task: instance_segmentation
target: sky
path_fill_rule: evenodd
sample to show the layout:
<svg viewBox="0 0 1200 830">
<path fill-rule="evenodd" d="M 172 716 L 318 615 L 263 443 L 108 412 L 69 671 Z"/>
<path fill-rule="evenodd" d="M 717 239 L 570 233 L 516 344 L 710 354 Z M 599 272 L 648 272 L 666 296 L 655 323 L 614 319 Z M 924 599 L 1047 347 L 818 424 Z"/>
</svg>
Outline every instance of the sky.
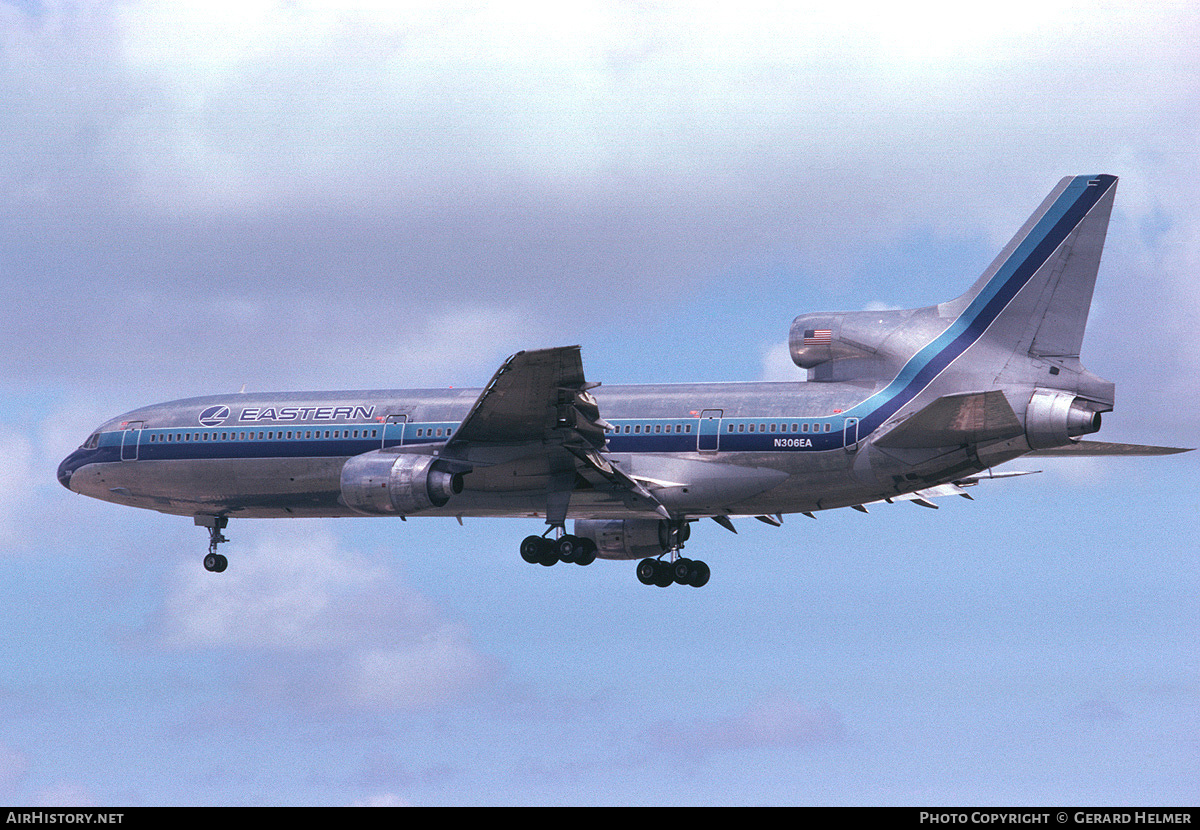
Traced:
<svg viewBox="0 0 1200 830">
<path fill-rule="evenodd" d="M 206 532 L 185 519 L 85 499 L 56 483 L 56 464 L 105 419 L 150 402 L 221 392 L 482 385 L 513 351 L 580 343 L 588 379 L 609 383 L 802 379 L 785 352 L 789 323 L 802 312 L 929 306 L 963 292 L 1062 176 L 1102 172 L 1121 176 L 1082 360 L 1118 389 L 1099 439 L 1197 447 L 1200 303 L 1200 11 L 1194 3 L 709 3 L 73 2 L 0 0 L 0 675 L 0 802 L 31 805 L 1195 805 L 1200 799 L 1200 579 L 1196 566 L 1197 457 L 1027 460 L 1005 466 L 1041 474 L 985 483 L 934 511 L 904 504 L 786 517 L 783 525 L 697 523 L 686 551 L 713 569 L 704 589 L 642 587 L 630 561 L 544 568 L 523 563 L 517 544 L 542 526 L 528 520 L 249 520 L 230 523 L 225 574 L 203 571 Z"/>
</svg>

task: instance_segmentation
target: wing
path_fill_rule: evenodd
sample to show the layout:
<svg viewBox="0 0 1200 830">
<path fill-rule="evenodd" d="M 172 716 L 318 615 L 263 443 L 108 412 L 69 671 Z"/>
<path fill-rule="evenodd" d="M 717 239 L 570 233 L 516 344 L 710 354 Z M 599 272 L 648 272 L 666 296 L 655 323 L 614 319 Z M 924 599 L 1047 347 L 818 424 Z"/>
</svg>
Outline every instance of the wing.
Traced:
<svg viewBox="0 0 1200 830">
<path fill-rule="evenodd" d="M 1125 456 L 1151 456 L 1175 454 L 1192 451 L 1192 448 L 1183 448 L 1078 440 L 1074 440 L 1066 445 L 1032 451 L 1024 456 L 1053 457 Z"/>
<path fill-rule="evenodd" d="M 570 425 L 589 445 L 603 447 L 606 423 L 600 420 L 594 398 L 586 392 L 599 384 L 588 384 L 584 377 L 579 345 L 520 352 L 507 359 L 490 381 L 447 446 L 447 450 L 473 442 L 496 443 L 516 443 L 548 439 L 559 428 Z"/>
<path fill-rule="evenodd" d="M 560 524 L 565 520 L 571 494 L 581 484 L 606 487 L 617 493 L 628 505 L 669 518 L 667 511 L 640 483 L 614 467 L 603 456 L 609 424 L 600 417 L 598 404 L 588 390 L 600 385 L 585 380 L 579 345 L 517 352 L 499 368 L 441 453 L 442 458 L 459 460 L 472 465 L 510 465 L 513 469 L 512 477 L 522 476 L 531 482 L 546 479 L 547 523 Z"/>
</svg>

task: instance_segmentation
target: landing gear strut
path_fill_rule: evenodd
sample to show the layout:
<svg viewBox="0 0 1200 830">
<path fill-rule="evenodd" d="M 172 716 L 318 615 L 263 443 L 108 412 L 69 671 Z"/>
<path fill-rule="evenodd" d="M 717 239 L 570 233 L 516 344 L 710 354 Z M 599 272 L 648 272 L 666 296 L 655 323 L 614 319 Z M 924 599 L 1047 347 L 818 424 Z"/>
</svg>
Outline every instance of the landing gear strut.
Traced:
<svg viewBox="0 0 1200 830">
<path fill-rule="evenodd" d="M 223 516 L 195 516 L 195 525 L 206 527 L 209 531 L 209 544 L 208 551 L 203 561 L 206 571 L 218 573 L 225 571 L 229 563 L 225 556 L 217 552 L 217 546 L 221 543 L 229 541 L 221 532 L 228 525 L 228 518 Z"/>
</svg>

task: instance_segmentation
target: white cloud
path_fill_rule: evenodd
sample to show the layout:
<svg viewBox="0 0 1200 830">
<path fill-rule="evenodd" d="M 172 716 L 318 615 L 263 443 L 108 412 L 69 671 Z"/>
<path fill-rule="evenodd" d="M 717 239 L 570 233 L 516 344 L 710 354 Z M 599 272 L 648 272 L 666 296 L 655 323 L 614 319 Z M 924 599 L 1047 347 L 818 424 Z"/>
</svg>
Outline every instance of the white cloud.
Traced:
<svg viewBox="0 0 1200 830">
<path fill-rule="evenodd" d="M 789 344 L 785 341 L 769 346 L 763 356 L 763 365 L 760 379 L 766 381 L 807 381 L 807 371 L 796 365 L 791 357 Z"/>
<path fill-rule="evenodd" d="M 322 709 L 414 709 L 440 706 L 488 683 L 497 673 L 496 661 L 476 651 L 465 628 L 449 620 L 430 601 L 402 585 L 389 570 L 339 547 L 328 530 L 311 522 L 271 523 L 271 535 L 240 543 L 228 570 L 217 576 L 193 566 L 179 570 L 152 633 L 161 646 L 182 652 L 215 649 L 253 657 L 241 665 L 235 682 L 261 700 Z"/>
<path fill-rule="evenodd" d="M 23 529 L 29 508 L 33 501 L 33 491 L 39 480 L 39 469 L 35 462 L 34 444 L 30 438 L 19 430 L 0 423 L 0 544 L 7 551 L 23 542 Z"/>
<path fill-rule="evenodd" d="M 29 767 L 28 758 L 23 754 L 3 744 L 0 744 L 0 793 L 10 792 L 15 782 L 27 772 Z"/>
<path fill-rule="evenodd" d="M 741 714 L 732 717 L 707 719 L 700 717 L 690 719 L 685 723 L 661 723 L 651 732 L 650 739 L 662 749 L 686 755 L 700 755 L 751 748 L 778 747 L 795 748 L 841 740 L 845 730 L 841 715 L 826 705 L 812 706 L 800 702 L 787 693 L 775 693 L 754 702 Z"/>
</svg>

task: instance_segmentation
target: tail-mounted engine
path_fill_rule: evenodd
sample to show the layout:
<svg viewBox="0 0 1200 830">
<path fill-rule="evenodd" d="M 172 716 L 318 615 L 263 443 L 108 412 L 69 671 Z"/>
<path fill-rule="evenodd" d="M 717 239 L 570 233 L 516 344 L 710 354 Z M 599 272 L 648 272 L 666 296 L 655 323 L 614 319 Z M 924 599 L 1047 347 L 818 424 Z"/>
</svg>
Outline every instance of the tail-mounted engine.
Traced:
<svg viewBox="0 0 1200 830">
<path fill-rule="evenodd" d="M 351 510 L 370 515 L 408 515 L 447 504 L 452 497 L 463 491 L 463 473 L 446 469 L 444 462 L 432 456 L 375 451 L 349 458 L 343 467 L 340 479 L 341 499 Z"/>
<path fill-rule="evenodd" d="M 664 520 L 644 519 L 626 519 L 622 520 L 576 520 L 574 524 L 575 535 L 592 540 L 596 545 L 598 558 L 625 560 L 656 557 L 681 546 L 690 535 L 689 525 L 685 522 L 675 523 Z"/>
<path fill-rule="evenodd" d="M 1037 389 L 1033 393 L 1026 411 L 1025 426 L 1027 441 L 1032 449 L 1044 449 L 1068 444 L 1073 437 L 1097 432 L 1101 425 L 1101 415 L 1090 402 L 1069 392 L 1057 390 Z"/>
<path fill-rule="evenodd" d="M 803 314 L 794 319 L 789 336 L 789 348 L 793 363 L 808 370 L 808 380 L 817 382 L 890 378 L 920 345 L 936 334 L 937 320 L 930 310 L 889 310 L 852 312 Z"/>
</svg>

